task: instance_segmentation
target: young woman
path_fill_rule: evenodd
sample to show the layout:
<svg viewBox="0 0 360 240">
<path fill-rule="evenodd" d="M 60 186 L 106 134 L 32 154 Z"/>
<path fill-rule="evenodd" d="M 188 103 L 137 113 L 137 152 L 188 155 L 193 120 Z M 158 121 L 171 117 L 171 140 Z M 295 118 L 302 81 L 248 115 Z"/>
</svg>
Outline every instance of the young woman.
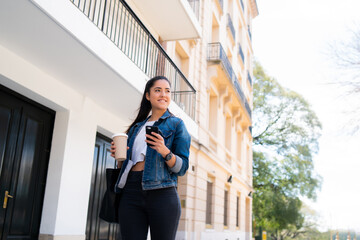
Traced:
<svg viewBox="0 0 360 240">
<path fill-rule="evenodd" d="M 128 138 L 128 147 L 127 158 L 122 164 L 115 191 L 122 193 L 119 205 L 119 220 L 122 240 L 146 240 L 149 228 L 152 240 L 171 240 L 175 238 L 181 211 L 180 201 L 176 189 L 178 176 L 184 175 L 188 168 L 189 160 L 190 136 L 182 120 L 170 113 L 168 109 L 171 99 L 170 81 L 161 75 L 149 80 L 146 85 L 137 117 L 127 130 Z M 145 133 L 145 126 L 155 126 L 159 128 L 159 133 L 152 132 L 151 136 Z M 111 151 L 113 157 L 116 149 L 112 143 Z"/>
</svg>

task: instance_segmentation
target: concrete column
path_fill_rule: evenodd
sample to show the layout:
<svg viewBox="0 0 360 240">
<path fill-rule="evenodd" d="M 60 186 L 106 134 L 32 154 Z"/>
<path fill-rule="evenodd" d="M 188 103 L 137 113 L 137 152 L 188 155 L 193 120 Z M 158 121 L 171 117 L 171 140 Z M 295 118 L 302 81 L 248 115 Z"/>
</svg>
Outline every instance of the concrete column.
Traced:
<svg viewBox="0 0 360 240">
<path fill-rule="evenodd" d="M 88 100 L 84 99 L 81 108 L 62 112 L 57 112 L 56 117 L 49 165 L 47 183 L 44 200 L 42 219 L 40 230 L 41 239 L 60 239 L 64 238 L 79 239 L 85 239 L 85 234 L 88 206 L 89 194 L 91 182 L 91 174 L 93 154 L 96 135 L 96 123 L 92 115 L 91 106 Z"/>
</svg>

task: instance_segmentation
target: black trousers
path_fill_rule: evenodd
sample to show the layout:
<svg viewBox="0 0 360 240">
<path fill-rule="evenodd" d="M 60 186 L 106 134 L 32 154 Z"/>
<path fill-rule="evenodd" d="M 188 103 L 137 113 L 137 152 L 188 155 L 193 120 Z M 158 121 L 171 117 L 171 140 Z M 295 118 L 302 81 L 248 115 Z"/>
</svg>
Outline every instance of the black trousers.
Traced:
<svg viewBox="0 0 360 240">
<path fill-rule="evenodd" d="M 179 222 L 181 211 L 180 201 L 175 187 L 144 191 L 141 184 L 143 171 L 130 171 L 126 184 L 122 192 L 119 207 L 119 220 L 122 240 L 147 240 L 148 228 L 150 227 L 151 240 L 174 240 Z"/>
</svg>

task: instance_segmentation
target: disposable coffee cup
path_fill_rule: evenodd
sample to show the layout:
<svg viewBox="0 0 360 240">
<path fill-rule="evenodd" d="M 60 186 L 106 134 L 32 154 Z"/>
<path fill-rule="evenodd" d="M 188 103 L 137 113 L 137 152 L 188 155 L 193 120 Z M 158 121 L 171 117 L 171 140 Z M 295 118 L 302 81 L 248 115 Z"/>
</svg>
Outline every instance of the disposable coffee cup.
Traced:
<svg viewBox="0 0 360 240">
<path fill-rule="evenodd" d="M 123 133 L 117 133 L 112 136 L 113 141 L 116 148 L 115 155 L 115 159 L 118 161 L 123 161 L 126 159 L 127 153 L 127 138 L 128 138 L 127 134 Z"/>
</svg>

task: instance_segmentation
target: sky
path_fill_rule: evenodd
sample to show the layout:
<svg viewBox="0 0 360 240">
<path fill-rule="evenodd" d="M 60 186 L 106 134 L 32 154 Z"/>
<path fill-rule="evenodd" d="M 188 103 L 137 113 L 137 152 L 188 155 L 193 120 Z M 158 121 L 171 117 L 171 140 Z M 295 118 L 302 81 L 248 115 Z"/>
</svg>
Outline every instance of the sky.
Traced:
<svg viewBox="0 0 360 240">
<path fill-rule="evenodd" d="M 355 101 L 359 102 L 360 96 L 350 98 L 345 96 L 345 91 L 336 84 L 344 75 L 335 67 L 330 53 L 331 45 L 336 42 L 349 38 L 349 29 L 360 23 L 360 0 L 257 0 L 259 14 L 253 21 L 253 47 L 255 59 L 262 65 L 268 75 L 273 77 L 283 86 L 301 94 L 310 104 L 322 123 L 322 135 L 319 141 L 319 151 L 314 157 L 315 171 L 324 179 L 316 202 L 306 201 L 309 206 L 317 212 L 319 228 L 324 231 L 330 229 L 353 230 L 360 232 L 360 174 L 360 134 L 349 134 L 349 130 L 346 126 L 350 118 L 349 112 L 353 109 Z"/>
</svg>

